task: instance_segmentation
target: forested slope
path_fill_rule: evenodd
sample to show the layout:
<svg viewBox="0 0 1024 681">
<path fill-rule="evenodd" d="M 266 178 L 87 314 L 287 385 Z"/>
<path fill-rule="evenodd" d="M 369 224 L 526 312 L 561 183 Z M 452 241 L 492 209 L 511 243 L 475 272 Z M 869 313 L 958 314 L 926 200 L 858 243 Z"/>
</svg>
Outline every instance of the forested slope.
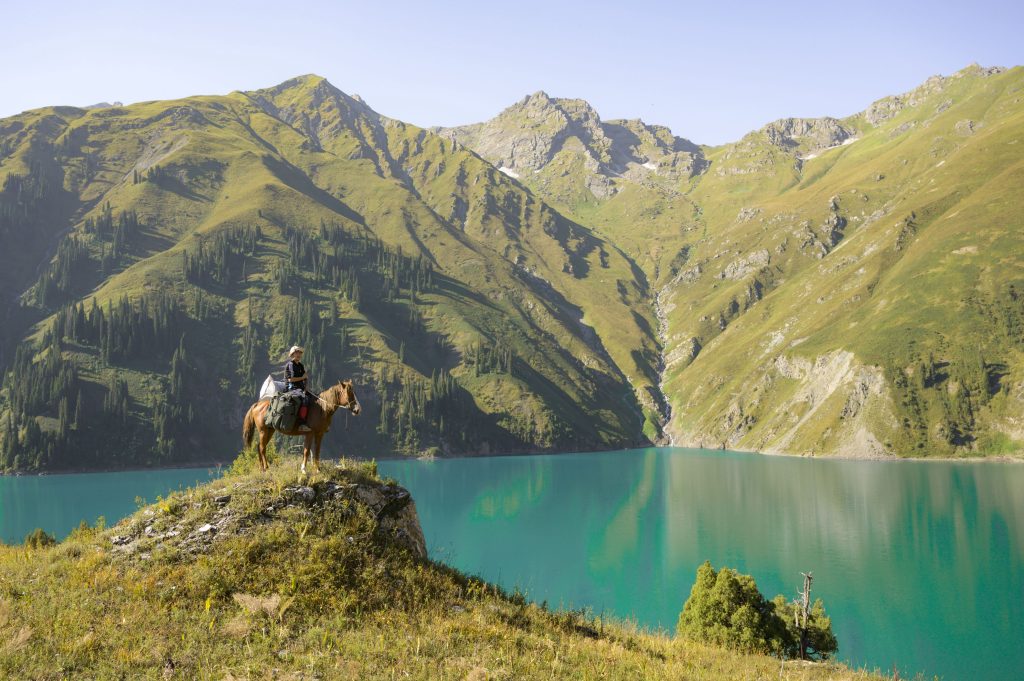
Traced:
<svg viewBox="0 0 1024 681">
<path fill-rule="evenodd" d="M 310 75 L 263 91 L 92 110 L 57 108 L 28 112 L 0 124 L 2 247 L 18 254 L 18 266 L 2 273 L 9 294 L 4 361 L 3 467 L 25 469 L 172 463 L 186 456 L 206 457 L 236 441 L 240 415 L 289 344 L 305 344 L 315 386 L 325 386 L 342 377 L 354 377 L 369 417 L 341 423 L 349 453 L 518 451 L 540 448 L 589 448 L 644 441 L 642 403 L 654 381 L 655 345 L 643 281 L 614 247 L 565 217 L 467 150 L 424 130 L 382 117 L 321 79 Z"/>
</svg>

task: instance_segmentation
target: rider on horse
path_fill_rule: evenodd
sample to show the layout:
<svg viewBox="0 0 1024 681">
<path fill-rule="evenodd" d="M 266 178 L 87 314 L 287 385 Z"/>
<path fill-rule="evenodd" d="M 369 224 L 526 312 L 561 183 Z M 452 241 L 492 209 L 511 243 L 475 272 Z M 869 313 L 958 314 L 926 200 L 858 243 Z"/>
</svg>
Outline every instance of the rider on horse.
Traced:
<svg viewBox="0 0 1024 681">
<path fill-rule="evenodd" d="M 309 405 L 316 396 L 307 388 L 308 378 L 305 368 L 301 362 L 304 350 L 299 346 L 292 346 L 288 353 L 289 359 L 285 366 L 284 372 L 288 391 L 299 391 L 303 399 L 303 403 L 299 415 L 301 421 L 305 420 Z"/>
</svg>

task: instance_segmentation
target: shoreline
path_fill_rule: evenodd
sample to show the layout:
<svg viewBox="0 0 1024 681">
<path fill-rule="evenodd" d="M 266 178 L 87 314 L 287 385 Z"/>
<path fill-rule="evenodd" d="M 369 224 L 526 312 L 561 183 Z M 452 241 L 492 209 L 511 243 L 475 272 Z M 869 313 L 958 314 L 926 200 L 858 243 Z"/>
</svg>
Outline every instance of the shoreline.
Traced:
<svg viewBox="0 0 1024 681">
<path fill-rule="evenodd" d="M 117 473 L 195 469 L 205 468 L 210 469 L 225 468 L 231 465 L 231 461 L 213 461 L 209 462 L 185 462 L 173 464 L 149 467 L 141 466 L 134 466 L 122 468 L 86 468 L 53 470 L 29 472 L 0 472 L 0 477 L 42 477 L 64 475 L 73 475 Z"/>
<path fill-rule="evenodd" d="M 1011 454 L 963 456 L 912 456 L 902 457 L 898 455 L 874 454 L 859 455 L 844 453 L 829 454 L 799 453 L 788 452 L 769 448 L 760 450 L 727 449 L 719 446 L 707 447 L 696 444 L 681 444 L 675 442 L 667 447 L 686 449 L 699 449 L 713 451 L 726 451 L 762 455 L 776 457 L 784 457 L 815 460 L 869 461 L 890 462 L 952 462 L 973 463 L 990 462 L 1013 463 L 1024 463 L 1024 448 Z"/>
<path fill-rule="evenodd" d="M 967 463 L 1024 463 L 1024 453 L 1013 455 L 1004 454 L 987 456 L 982 455 L 976 456 L 954 457 L 944 456 L 902 457 L 897 455 L 885 456 L 877 456 L 873 455 L 861 456 L 842 454 L 819 455 L 811 454 L 797 454 L 770 450 L 752 451 L 742 450 L 748 453 L 776 457 L 784 457 L 814 460 L 859 461 L 896 462 L 907 462 L 926 463 L 930 462 Z M 724 451 L 742 451 L 740 450 L 720 450 Z"/>
<path fill-rule="evenodd" d="M 800 454 L 774 450 L 736 450 L 717 447 L 703 447 L 674 444 L 668 445 L 653 444 L 648 446 L 611 446 L 603 449 L 557 450 L 531 450 L 511 452 L 493 452 L 485 454 L 467 454 L 432 456 L 389 454 L 371 457 L 347 456 L 342 458 L 364 461 L 418 461 L 475 459 L 495 457 L 556 456 L 564 454 L 577 454 L 648 449 L 687 449 L 714 452 L 727 452 L 785 458 L 824 461 L 855 461 L 923 463 L 935 462 L 973 464 L 996 463 L 1007 463 L 1024 464 L 1024 454 L 959 457 L 940 456 L 932 457 L 913 457 L 836 454 L 832 455 Z M 196 469 L 221 469 L 229 467 L 233 461 L 214 460 L 203 462 L 188 462 L 150 467 L 138 466 L 122 468 L 82 469 L 72 469 L 32 472 L 1 472 L 0 477 L 16 477 L 99 474 Z M 336 460 L 336 457 L 324 456 L 323 461 Z"/>
</svg>

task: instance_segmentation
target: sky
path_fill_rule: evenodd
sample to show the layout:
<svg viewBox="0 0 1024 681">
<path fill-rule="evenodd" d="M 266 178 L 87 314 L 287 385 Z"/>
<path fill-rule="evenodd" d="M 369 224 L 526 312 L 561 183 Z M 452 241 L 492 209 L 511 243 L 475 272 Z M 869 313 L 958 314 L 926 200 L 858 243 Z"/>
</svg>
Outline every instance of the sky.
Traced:
<svg viewBox="0 0 1024 681">
<path fill-rule="evenodd" d="M 400 2 L 387 0 L 278 2 L 221 0 L 157 2 L 67 2 L 0 0 L 0 118 L 50 104 L 86 105 L 102 101 L 136 102 L 268 87 L 300 74 L 317 73 L 348 94 L 360 94 L 377 112 L 421 126 L 462 124 L 488 119 L 527 94 L 542 90 L 553 96 L 588 99 L 604 119 L 633 118 L 668 126 L 678 135 L 706 145 L 732 141 L 770 121 L 787 116 L 843 116 L 859 111 L 879 97 L 910 90 L 931 75 L 952 73 L 970 64 L 1013 66 L 1024 63 L 1024 2 L 1005 0 L 906 2 L 758 2 L 544 1 Z"/>
</svg>

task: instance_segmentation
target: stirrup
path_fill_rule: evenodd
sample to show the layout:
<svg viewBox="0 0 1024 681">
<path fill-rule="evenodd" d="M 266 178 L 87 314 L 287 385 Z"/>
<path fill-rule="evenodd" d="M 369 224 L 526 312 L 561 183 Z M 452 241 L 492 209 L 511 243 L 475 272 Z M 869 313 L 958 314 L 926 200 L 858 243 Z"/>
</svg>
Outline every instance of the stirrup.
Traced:
<svg viewBox="0 0 1024 681">
<path fill-rule="evenodd" d="M 309 426 L 305 424 L 301 424 L 297 429 L 297 432 L 312 432 L 312 430 Z"/>
</svg>

